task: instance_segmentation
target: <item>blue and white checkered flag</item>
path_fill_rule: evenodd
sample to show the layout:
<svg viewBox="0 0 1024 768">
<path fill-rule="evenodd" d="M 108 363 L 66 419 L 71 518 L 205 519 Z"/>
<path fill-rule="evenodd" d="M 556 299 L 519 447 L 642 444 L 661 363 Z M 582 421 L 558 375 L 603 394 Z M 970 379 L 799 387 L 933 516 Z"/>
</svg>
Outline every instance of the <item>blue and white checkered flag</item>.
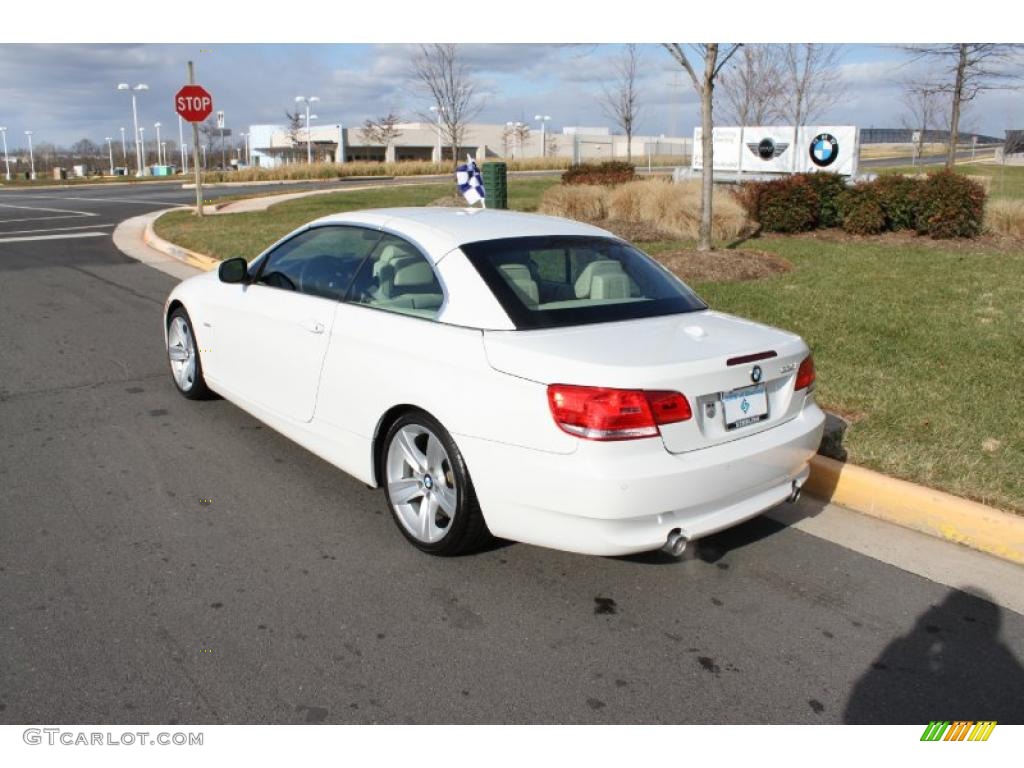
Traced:
<svg viewBox="0 0 1024 768">
<path fill-rule="evenodd" d="M 486 193 L 479 169 L 472 157 L 467 156 L 467 163 L 458 166 L 456 172 L 456 181 L 459 191 L 464 197 L 470 207 L 480 201 L 485 208 L 486 206 L 485 199 Z"/>
</svg>

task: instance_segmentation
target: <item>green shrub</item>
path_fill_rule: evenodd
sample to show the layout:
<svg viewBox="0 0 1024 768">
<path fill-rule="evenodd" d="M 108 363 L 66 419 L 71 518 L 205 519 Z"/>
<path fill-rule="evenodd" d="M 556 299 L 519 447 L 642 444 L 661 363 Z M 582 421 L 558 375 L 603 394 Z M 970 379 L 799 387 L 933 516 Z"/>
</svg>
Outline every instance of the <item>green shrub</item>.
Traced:
<svg viewBox="0 0 1024 768">
<path fill-rule="evenodd" d="M 915 229 L 920 234 L 926 234 L 934 238 L 975 237 L 982 231 L 984 221 L 985 191 L 980 184 L 960 174 L 946 170 L 929 175 L 915 192 L 914 201 L 916 206 Z"/>
<path fill-rule="evenodd" d="M 886 228 L 893 231 L 915 228 L 917 212 L 916 194 L 923 182 L 919 179 L 896 174 L 881 176 L 872 183 L 877 191 L 882 210 L 885 216 Z"/>
<path fill-rule="evenodd" d="M 634 180 L 636 175 L 634 166 L 628 163 L 619 161 L 608 161 L 597 164 L 580 164 L 571 166 L 568 170 L 563 173 L 561 179 L 563 184 L 602 184 L 607 185 L 624 183 Z"/>
<path fill-rule="evenodd" d="M 878 188 L 874 182 L 870 183 L 860 184 L 845 190 L 838 200 L 842 228 L 846 233 L 861 235 L 871 235 L 878 234 L 886 230 L 887 222 Z"/>
<path fill-rule="evenodd" d="M 841 219 L 839 199 L 847 188 L 846 180 L 837 174 L 825 172 L 822 173 L 804 174 L 801 175 L 814 190 L 820 199 L 820 204 L 817 219 L 817 228 L 830 228 L 840 226 Z"/>
<path fill-rule="evenodd" d="M 761 189 L 756 193 L 756 217 L 764 230 L 769 232 L 792 233 L 812 230 L 817 226 L 821 202 L 819 195 L 804 176 L 793 176 L 786 178 L 764 182 Z"/>
</svg>

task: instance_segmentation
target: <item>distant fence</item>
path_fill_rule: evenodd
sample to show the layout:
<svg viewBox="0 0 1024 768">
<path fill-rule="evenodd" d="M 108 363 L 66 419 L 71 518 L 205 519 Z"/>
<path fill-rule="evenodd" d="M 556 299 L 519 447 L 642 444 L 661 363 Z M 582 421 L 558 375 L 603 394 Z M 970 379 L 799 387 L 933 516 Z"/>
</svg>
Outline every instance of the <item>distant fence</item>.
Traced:
<svg viewBox="0 0 1024 768">
<path fill-rule="evenodd" d="M 913 143 L 915 130 L 906 128 L 860 128 L 860 144 L 891 143 Z M 948 130 L 929 129 L 922 132 L 923 143 L 945 143 L 949 141 L 950 134 Z M 1003 138 L 960 131 L 959 136 L 959 143 L 969 143 L 972 136 L 976 136 L 979 144 L 1002 143 Z"/>
</svg>

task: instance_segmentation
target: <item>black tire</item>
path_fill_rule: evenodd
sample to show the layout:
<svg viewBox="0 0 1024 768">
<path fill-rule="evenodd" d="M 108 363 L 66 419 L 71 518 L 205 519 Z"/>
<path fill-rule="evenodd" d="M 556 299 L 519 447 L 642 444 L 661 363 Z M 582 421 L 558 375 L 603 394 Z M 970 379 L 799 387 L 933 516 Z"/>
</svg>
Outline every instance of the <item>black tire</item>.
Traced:
<svg viewBox="0 0 1024 768">
<path fill-rule="evenodd" d="M 204 378 L 200 352 L 190 317 L 184 307 L 179 306 L 170 313 L 167 322 L 169 334 L 172 324 L 178 319 L 183 320 L 191 338 L 194 351 L 195 363 L 195 373 L 190 384 L 185 386 L 179 383 L 174 371 L 174 366 L 168 356 L 168 362 L 171 370 L 172 380 L 177 391 L 184 397 L 191 400 L 199 400 L 210 399 L 213 395 L 206 383 Z"/>
<path fill-rule="evenodd" d="M 400 416 L 390 427 L 385 434 L 380 455 L 382 484 L 389 509 L 398 529 L 409 542 L 422 551 L 437 556 L 458 556 L 476 551 L 493 539 L 486 525 L 464 458 L 448 432 L 435 418 L 422 411 L 413 411 Z M 446 532 L 439 540 L 429 543 L 422 541 L 411 534 L 402 522 L 389 490 L 387 463 L 390 449 L 397 434 L 404 428 L 410 426 L 426 428 L 438 438 L 447 454 L 448 464 L 453 475 L 457 497 L 454 514 L 448 523 Z"/>
</svg>

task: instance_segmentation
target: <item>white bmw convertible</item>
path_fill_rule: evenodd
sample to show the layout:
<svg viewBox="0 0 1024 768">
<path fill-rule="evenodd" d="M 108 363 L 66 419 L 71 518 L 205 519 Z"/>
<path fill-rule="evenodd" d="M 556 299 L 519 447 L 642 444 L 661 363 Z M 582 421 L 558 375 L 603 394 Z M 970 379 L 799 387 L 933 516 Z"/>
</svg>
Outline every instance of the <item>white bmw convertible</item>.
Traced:
<svg viewBox="0 0 1024 768">
<path fill-rule="evenodd" d="M 686 285 L 642 252 L 606 231 L 570 220 L 495 210 L 413 208 L 370 210 L 325 217 L 295 230 L 256 258 L 224 260 L 218 271 L 188 279 L 174 288 L 164 307 L 166 345 L 175 386 L 191 400 L 217 393 L 337 467 L 384 492 L 400 532 L 424 552 L 447 555 L 471 551 L 492 536 L 582 553 L 616 555 L 659 549 L 679 555 L 689 541 L 734 525 L 797 495 L 821 436 L 825 417 L 813 400 L 814 366 L 807 346 L 797 335 L 710 310 Z"/>
</svg>

